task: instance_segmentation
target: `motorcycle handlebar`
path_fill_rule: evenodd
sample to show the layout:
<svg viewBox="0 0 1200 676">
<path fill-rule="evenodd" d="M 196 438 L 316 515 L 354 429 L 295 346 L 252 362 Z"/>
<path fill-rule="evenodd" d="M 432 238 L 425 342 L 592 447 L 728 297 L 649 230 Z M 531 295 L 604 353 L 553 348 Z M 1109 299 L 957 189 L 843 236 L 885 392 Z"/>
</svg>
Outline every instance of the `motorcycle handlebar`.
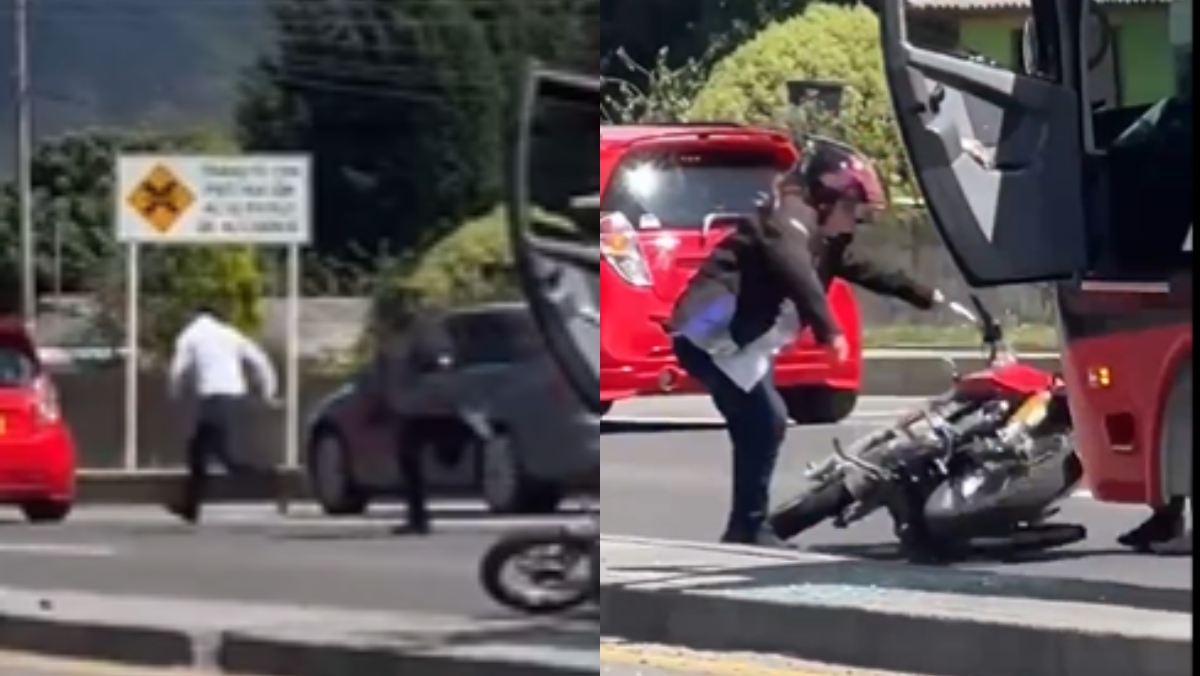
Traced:
<svg viewBox="0 0 1200 676">
<path fill-rule="evenodd" d="M 974 322 L 980 330 L 982 344 L 987 351 L 987 357 L 988 363 L 994 363 L 1002 353 L 1008 351 L 1005 340 L 1002 326 L 992 313 L 987 309 L 979 295 L 972 294 L 969 298 L 971 303 L 975 310 Z"/>
</svg>

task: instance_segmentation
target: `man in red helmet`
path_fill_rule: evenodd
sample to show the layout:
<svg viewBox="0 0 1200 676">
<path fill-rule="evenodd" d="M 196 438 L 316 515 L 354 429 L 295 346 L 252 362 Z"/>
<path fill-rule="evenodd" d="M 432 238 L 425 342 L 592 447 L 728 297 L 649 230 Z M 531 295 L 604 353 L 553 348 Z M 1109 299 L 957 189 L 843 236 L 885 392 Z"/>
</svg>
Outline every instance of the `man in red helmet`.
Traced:
<svg viewBox="0 0 1200 676">
<path fill-rule="evenodd" d="M 886 193 L 872 163 L 851 147 L 822 139 L 808 143 L 797 166 L 779 176 L 770 199 L 765 200 L 756 219 L 722 241 L 695 275 L 677 303 L 667 327 L 674 337 L 674 352 L 682 369 L 706 388 L 726 422 L 734 453 L 732 505 L 722 542 L 770 547 L 787 546 L 767 525 L 770 483 L 786 431 L 787 412 L 770 373 L 775 353 L 804 326 L 841 361 L 848 358 L 849 348 L 828 306 L 824 288 L 837 277 L 880 294 L 895 297 L 921 309 L 931 309 L 944 301 L 942 293 L 919 284 L 902 272 L 889 270 L 854 254 L 850 247 L 857 224 L 871 219 L 876 211 L 886 206 Z"/>
</svg>

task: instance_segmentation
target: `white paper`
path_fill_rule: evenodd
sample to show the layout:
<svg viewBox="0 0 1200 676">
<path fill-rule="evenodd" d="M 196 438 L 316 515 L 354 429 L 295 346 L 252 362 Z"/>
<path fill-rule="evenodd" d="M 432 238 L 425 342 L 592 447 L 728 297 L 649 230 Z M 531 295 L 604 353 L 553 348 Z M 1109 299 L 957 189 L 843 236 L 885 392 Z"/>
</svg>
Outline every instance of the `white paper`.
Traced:
<svg viewBox="0 0 1200 676">
<path fill-rule="evenodd" d="M 734 354 L 722 355 L 713 357 L 714 364 L 741 390 L 748 392 L 758 385 L 769 372 L 774 355 L 773 351 L 751 345 Z"/>
<path fill-rule="evenodd" d="M 799 322 L 793 307 L 789 304 L 784 309 L 778 322 L 770 331 L 735 353 L 712 356 L 714 363 L 739 389 L 748 392 L 760 383 L 769 373 L 777 353 L 795 340 L 799 330 Z"/>
</svg>

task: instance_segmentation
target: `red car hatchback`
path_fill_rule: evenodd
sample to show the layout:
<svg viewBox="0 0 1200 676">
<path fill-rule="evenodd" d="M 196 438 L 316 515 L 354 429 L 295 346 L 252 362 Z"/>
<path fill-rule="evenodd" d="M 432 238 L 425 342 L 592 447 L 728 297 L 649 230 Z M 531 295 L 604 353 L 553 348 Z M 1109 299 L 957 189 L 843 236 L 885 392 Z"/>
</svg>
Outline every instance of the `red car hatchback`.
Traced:
<svg viewBox="0 0 1200 676">
<path fill-rule="evenodd" d="M 63 521 L 71 512 L 75 498 L 77 462 L 73 439 L 59 409 L 56 391 L 44 367 L 32 338 L 21 321 L 0 320 L 0 505 L 17 506 L 31 523 L 53 523 Z"/>
<path fill-rule="evenodd" d="M 789 136 L 768 130 L 731 125 L 685 126 L 600 126 L 601 211 L 600 242 L 603 263 L 601 273 L 601 396 L 607 409 L 614 401 L 639 396 L 696 392 L 697 386 L 685 377 L 675 363 L 669 339 L 662 327 L 691 276 L 730 227 L 730 217 L 751 213 L 759 196 L 769 191 L 773 176 L 796 161 L 797 152 Z M 794 421 L 808 424 L 833 423 L 849 415 L 855 406 L 861 378 L 861 324 L 857 303 L 847 284 L 839 280 L 829 288 L 831 306 L 852 347 L 854 358 L 838 366 L 806 334 L 778 359 L 776 378 Z"/>
</svg>

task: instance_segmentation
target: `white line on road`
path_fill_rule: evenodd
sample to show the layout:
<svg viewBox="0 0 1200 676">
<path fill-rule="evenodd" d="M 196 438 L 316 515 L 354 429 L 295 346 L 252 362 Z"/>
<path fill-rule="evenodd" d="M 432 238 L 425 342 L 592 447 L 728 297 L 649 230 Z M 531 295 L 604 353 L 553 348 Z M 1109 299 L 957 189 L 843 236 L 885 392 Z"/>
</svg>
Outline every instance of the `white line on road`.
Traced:
<svg viewBox="0 0 1200 676">
<path fill-rule="evenodd" d="M 115 548 L 102 546 L 62 545 L 39 543 L 20 543 L 9 542 L 0 544 L 0 555 L 12 555 L 50 557 L 88 558 L 109 558 L 117 556 L 118 552 Z"/>
</svg>

